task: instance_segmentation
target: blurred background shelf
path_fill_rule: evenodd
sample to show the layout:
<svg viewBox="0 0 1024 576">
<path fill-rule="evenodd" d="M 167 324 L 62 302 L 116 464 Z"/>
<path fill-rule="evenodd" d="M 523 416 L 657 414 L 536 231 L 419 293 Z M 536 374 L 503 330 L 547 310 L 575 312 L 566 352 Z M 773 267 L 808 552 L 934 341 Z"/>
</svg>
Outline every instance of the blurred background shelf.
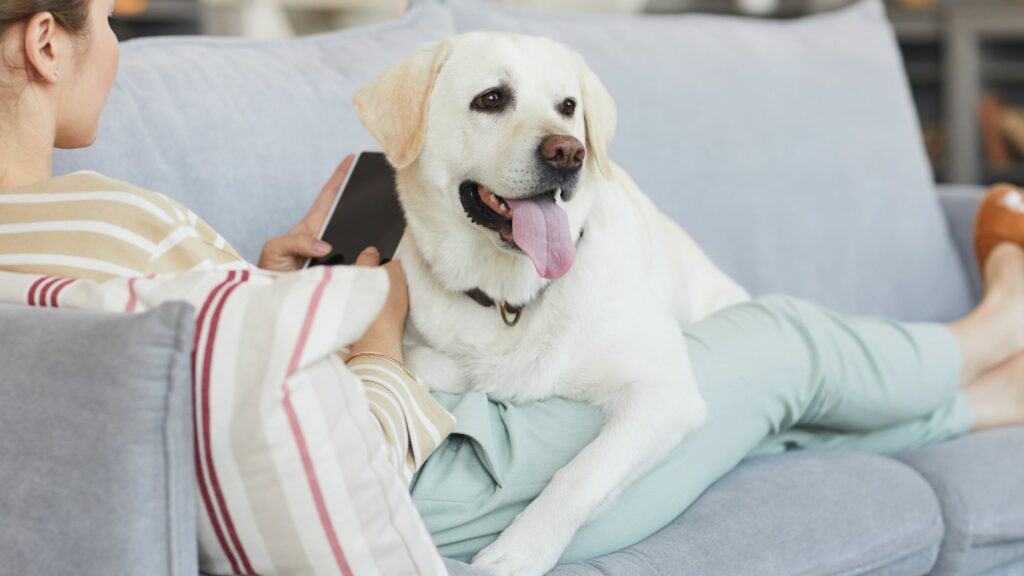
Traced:
<svg viewBox="0 0 1024 576">
<path fill-rule="evenodd" d="M 201 30 L 201 14 L 200 5 L 197 0 L 119 0 L 115 6 L 115 16 L 112 22 L 112 26 L 119 39 L 123 40 L 143 36 L 198 34 Z"/>
<path fill-rule="evenodd" d="M 1007 167 L 1001 168 L 986 168 L 986 179 L 992 182 L 1010 181 L 1011 182 L 1024 182 L 1024 160 Z"/>
<path fill-rule="evenodd" d="M 955 182 L 988 184 L 998 181 L 1024 182 L 1024 161 L 1013 147 L 1004 142 L 1006 137 L 996 120 L 982 121 L 981 106 L 985 97 L 1005 107 L 1024 106 L 1024 4 L 1016 1 L 977 0 L 972 2 L 953 2 L 944 8 L 945 31 L 943 35 L 947 94 L 944 99 L 947 130 L 948 180 Z M 985 138 L 986 133 L 989 138 L 1003 139 L 1002 145 L 1010 156 L 1009 160 L 996 161 Z"/>
<path fill-rule="evenodd" d="M 888 9 L 896 31 L 916 106 L 922 126 L 924 142 L 932 165 L 934 177 L 938 181 L 946 181 L 947 173 L 946 164 L 948 143 L 944 111 L 945 83 L 943 30 L 944 26 L 943 14 L 938 5 L 916 8 L 907 8 L 891 2 Z"/>
<path fill-rule="evenodd" d="M 1010 83 L 1014 84 L 1024 82 L 1024 61 L 1019 62 L 987 62 L 983 63 L 982 78 L 985 82 L 994 83 Z"/>
</svg>

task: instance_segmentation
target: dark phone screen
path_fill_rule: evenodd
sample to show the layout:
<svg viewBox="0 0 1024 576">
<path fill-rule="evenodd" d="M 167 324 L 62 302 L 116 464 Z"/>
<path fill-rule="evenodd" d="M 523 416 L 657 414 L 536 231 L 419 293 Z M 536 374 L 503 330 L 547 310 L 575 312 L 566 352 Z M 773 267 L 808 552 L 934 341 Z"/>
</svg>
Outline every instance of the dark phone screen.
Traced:
<svg viewBox="0 0 1024 576">
<path fill-rule="evenodd" d="M 322 259 L 311 259 L 309 266 L 322 265 L 353 264 L 359 253 L 368 246 L 375 246 L 380 251 L 382 264 L 392 258 L 404 233 L 405 221 L 397 196 L 394 172 L 383 153 L 365 152 L 360 155 L 344 188 L 322 237 L 333 249 L 331 253 Z"/>
</svg>

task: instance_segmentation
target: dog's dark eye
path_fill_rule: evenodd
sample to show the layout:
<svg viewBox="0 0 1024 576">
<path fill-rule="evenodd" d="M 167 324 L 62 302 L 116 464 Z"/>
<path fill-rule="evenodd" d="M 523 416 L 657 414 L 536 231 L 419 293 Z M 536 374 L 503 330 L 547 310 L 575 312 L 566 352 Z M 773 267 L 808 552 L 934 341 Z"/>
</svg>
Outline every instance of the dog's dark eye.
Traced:
<svg viewBox="0 0 1024 576">
<path fill-rule="evenodd" d="M 471 103 L 471 108 L 478 111 L 489 112 L 498 112 L 504 109 L 507 103 L 507 97 L 505 91 L 500 88 L 492 88 L 475 97 Z"/>
<path fill-rule="evenodd" d="M 559 106 L 559 112 L 566 116 L 572 116 L 575 110 L 576 106 L 576 102 L 571 98 L 567 98 L 563 100 Z"/>
</svg>

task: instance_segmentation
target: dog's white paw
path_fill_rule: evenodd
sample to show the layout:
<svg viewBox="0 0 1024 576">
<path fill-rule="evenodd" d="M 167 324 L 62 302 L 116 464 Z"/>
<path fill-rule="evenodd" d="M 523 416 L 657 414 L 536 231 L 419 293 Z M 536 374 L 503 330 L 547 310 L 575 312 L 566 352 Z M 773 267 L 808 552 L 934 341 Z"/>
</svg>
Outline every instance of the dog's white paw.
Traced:
<svg viewBox="0 0 1024 576">
<path fill-rule="evenodd" d="M 542 553 L 535 549 L 517 549 L 503 544 L 499 540 L 485 548 L 475 556 L 472 562 L 472 566 L 488 572 L 496 576 L 542 576 L 555 566 L 561 551 L 556 551 L 553 555 Z"/>
<path fill-rule="evenodd" d="M 532 530 L 526 523 L 517 521 L 512 523 L 495 541 L 482 550 L 473 558 L 472 566 L 488 571 L 496 576 L 542 576 L 554 567 L 565 548 L 569 539 L 556 535 L 554 530 Z"/>
</svg>

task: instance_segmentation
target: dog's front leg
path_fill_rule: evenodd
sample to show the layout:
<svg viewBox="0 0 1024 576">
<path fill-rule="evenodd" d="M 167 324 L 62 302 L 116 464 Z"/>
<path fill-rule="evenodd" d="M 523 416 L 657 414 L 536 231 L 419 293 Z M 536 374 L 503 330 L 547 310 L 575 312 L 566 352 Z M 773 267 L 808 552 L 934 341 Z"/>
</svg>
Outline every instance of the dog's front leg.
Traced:
<svg viewBox="0 0 1024 576">
<path fill-rule="evenodd" d="M 644 380 L 619 391 L 607 405 L 608 419 L 600 434 L 570 462 L 556 473 L 549 484 L 497 539 L 474 558 L 473 565 L 501 576 L 541 576 L 554 566 L 575 533 L 627 485 L 655 466 L 687 434 L 703 423 L 707 410 L 686 364 L 689 382 L 681 383 L 677 374 L 672 379 Z"/>
<path fill-rule="evenodd" d="M 430 390 L 452 393 L 463 393 L 469 391 L 471 383 L 469 376 L 455 360 L 434 349 L 424 345 L 417 345 L 405 350 L 406 365 L 426 383 Z"/>
</svg>

